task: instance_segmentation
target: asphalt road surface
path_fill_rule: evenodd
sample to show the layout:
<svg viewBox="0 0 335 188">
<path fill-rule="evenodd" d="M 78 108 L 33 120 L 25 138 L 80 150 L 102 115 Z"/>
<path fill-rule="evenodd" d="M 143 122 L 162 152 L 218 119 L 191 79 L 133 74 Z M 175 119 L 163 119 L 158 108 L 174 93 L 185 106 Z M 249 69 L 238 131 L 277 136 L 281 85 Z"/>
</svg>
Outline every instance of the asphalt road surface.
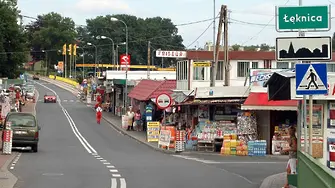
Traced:
<svg viewBox="0 0 335 188">
<path fill-rule="evenodd" d="M 261 159 L 239 158 L 228 158 L 216 156 L 211 159 L 199 159 L 203 156 L 196 156 L 198 160 L 193 157 L 177 156 L 161 153 L 135 141 L 113 129 L 107 122 L 103 121 L 100 125 L 96 124 L 94 111 L 78 101 L 73 94 L 47 82 L 38 81 L 36 87 L 39 92 L 41 100 L 45 92 L 52 90 L 58 97 L 58 103 L 49 103 L 37 102 L 37 117 L 41 128 L 39 149 L 39 153 L 23 152 L 15 167 L 12 171 L 19 179 L 16 188 L 57 188 L 61 187 L 70 188 L 170 188 L 182 187 L 187 188 L 217 188 L 221 187 L 232 188 L 258 188 L 265 177 L 276 173 L 286 166 L 280 161 L 269 159 Z"/>
</svg>

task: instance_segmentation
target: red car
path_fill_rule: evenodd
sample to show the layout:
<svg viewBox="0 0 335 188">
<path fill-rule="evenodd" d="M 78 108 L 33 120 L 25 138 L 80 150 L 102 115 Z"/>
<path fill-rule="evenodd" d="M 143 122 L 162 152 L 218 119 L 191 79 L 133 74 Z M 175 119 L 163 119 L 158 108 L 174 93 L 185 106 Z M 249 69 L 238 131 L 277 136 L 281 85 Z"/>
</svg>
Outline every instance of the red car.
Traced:
<svg viewBox="0 0 335 188">
<path fill-rule="evenodd" d="M 51 103 L 56 103 L 57 101 L 57 97 L 54 95 L 56 94 L 54 94 L 50 92 L 51 93 L 46 93 L 44 96 L 44 103 L 53 102 Z"/>
</svg>

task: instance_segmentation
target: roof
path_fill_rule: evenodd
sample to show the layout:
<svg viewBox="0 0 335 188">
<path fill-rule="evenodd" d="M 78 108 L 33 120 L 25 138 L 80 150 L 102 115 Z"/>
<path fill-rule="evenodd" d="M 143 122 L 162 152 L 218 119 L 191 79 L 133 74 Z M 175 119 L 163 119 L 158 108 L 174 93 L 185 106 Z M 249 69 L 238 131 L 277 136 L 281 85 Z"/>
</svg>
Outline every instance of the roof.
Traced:
<svg viewBox="0 0 335 188">
<path fill-rule="evenodd" d="M 160 81 L 154 80 L 141 80 L 131 91 L 128 95 L 131 98 L 138 99 L 136 100 L 142 101 L 146 101 L 151 99 L 152 98 L 156 98 L 159 94 L 164 93 L 171 95 L 172 94 L 172 90 L 176 88 L 176 80 L 164 80 Z"/>
<path fill-rule="evenodd" d="M 275 55 L 275 51 L 229 51 L 229 60 L 276 60 Z M 200 61 L 213 60 L 213 51 L 187 51 L 187 59 L 198 60 Z M 219 56 L 219 60 L 224 60 L 224 55 L 223 51 L 220 51 Z M 335 61 L 335 54 L 333 51 L 332 57 L 332 61 Z"/>
<path fill-rule="evenodd" d="M 268 94 L 266 93 L 250 93 L 248 97 L 242 106 L 242 110 L 279 110 L 292 111 L 297 111 L 298 101 L 294 100 L 290 100 L 270 101 L 268 99 Z"/>
</svg>

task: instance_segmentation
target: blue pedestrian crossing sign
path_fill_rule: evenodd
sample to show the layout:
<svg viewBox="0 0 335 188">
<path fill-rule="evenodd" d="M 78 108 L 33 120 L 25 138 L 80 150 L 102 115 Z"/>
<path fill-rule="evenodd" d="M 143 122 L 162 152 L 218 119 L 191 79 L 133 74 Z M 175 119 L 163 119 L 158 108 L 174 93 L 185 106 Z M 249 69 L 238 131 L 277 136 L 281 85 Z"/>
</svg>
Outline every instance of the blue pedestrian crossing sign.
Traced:
<svg viewBox="0 0 335 188">
<path fill-rule="evenodd" d="M 299 95 L 319 95 L 328 94 L 327 72 L 327 65 L 323 63 L 324 64 L 296 64 L 296 94 Z"/>
</svg>

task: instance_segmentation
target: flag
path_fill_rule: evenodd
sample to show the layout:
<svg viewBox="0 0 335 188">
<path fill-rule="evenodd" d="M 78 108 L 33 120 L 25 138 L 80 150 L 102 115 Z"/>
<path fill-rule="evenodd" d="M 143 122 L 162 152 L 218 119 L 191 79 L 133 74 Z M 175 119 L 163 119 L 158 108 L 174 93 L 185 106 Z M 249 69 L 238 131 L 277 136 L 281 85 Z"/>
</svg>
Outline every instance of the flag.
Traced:
<svg viewBox="0 0 335 188">
<path fill-rule="evenodd" d="M 67 54 L 66 51 L 66 44 L 63 45 L 62 55 L 66 55 Z"/>
<path fill-rule="evenodd" d="M 76 52 L 77 46 L 75 43 L 73 46 L 73 55 L 76 56 Z"/>
<path fill-rule="evenodd" d="M 69 55 L 72 55 L 72 44 L 69 44 Z"/>
</svg>

